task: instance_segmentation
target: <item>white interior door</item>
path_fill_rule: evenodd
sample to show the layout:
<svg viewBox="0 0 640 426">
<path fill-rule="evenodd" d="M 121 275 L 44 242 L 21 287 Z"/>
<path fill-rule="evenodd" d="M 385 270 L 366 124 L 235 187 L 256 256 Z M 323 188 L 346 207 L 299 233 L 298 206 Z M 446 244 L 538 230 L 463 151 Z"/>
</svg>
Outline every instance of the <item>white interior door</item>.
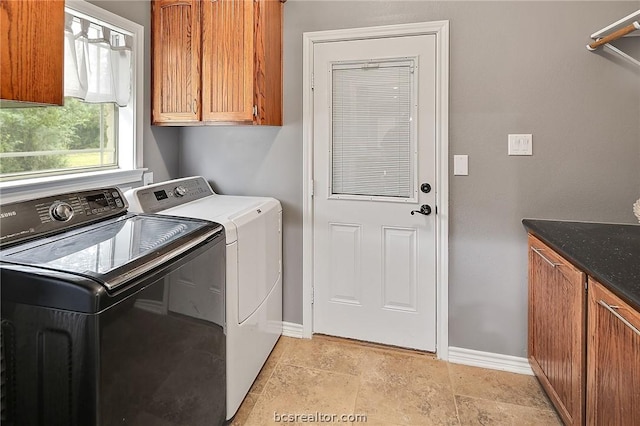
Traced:
<svg viewBox="0 0 640 426">
<path fill-rule="evenodd" d="M 435 224 L 436 152 L 436 35 L 425 35 L 316 43 L 313 52 L 313 91 L 314 119 L 313 128 L 314 224 L 314 267 L 313 328 L 314 332 L 431 351 L 436 350 L 436 228 Z M 431 208 L 430 216 L 418 212 L 423 204 Z M 420 190 L 425 183 L 434 189 L 428 192 Z"/>
</svg>

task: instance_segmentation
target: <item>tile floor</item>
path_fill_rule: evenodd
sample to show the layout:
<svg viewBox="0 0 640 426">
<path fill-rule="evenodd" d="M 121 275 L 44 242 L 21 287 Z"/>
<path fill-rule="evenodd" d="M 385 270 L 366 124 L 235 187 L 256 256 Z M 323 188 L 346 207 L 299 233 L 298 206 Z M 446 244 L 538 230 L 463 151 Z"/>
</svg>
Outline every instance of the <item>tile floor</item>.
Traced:
<svg viewBox="0 0 640 426">
<path fill-rule="evenodd" d="M 365 415 L 367 419 L 344 424 L 378 426 L 411 425 L 562 425 L 535 377 L 452 364 L 437 360 L 433 355 L 407 350 L 386 347 L 330 337 L 317 335 L 310 340 L 281 337 L 232 422 L 232 426 L 249 426 L 285 424 L 336 424 L 325 417 L 316 423 L 299 421 L 278 422 L 276 415 L 297 415 L 320 413 L 324 415 Z"/>
</svg>

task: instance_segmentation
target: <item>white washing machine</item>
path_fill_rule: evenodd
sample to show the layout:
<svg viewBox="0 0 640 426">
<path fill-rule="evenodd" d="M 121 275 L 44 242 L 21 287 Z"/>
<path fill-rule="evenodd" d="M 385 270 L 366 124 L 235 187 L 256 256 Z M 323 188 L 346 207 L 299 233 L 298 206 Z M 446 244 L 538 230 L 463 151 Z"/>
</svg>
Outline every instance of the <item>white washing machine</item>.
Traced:
<svg viewBox="0 0 640 426">
<path fill-rule="evenodd" d="M 189 177 L 128 190 L 125 195 L 129 203 L 129 211 L 160 214 L 210 220 L 222 224 L 226 234 L 226 307 L 227 419 L 232 419 L 282 332 L 282 210 L 280 202 L 274 198 L 220 195 L 215 193 L 203 177 Z M 184 282 L 193 281 L 188 276 L 180 279 Z M 191 273 L 207 273 L 201 271 Z"/>
</svg>

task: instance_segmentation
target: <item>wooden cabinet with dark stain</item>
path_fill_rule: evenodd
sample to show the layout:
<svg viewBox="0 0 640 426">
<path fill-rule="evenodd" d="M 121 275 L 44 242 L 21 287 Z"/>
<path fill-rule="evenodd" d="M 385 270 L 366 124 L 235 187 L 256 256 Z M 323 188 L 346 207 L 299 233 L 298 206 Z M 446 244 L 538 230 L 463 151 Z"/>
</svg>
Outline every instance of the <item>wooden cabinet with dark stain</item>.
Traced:
<svg viewBox="0 0 640 426">
<path fill-rule="evenodd" d="M 259 0 L 255 1 L 239 0 L 153 0 L 152 4 L 153 110 L 153 123 L 159 125 L 241 124 L 282 125 L 282 2 L 278 0 Z"/>
<path fill-rule="evenodd" d="M 30 104 L 45 105 L 64 105 L 64 0 L 0 0 L 0 96 L 2 106 L 26 106 Z"/>
<path fill-rule="evenodd" d="M 589 277 L 588 332 L 587 355 L 587 409 L 586 413 L 588 425 L 637 425 L 640 420 L 640 314 L 598 282 Z"/>
<path fill-rule="evenodd" d="M 585 274 L 538 239 L 529 235 L 529 359 L 531 367 L 557 410 L 564 423 L 568 425 L 579 425 L 584 423 L 585 378 L 585 337 L 586 305 Z"/>
</svg>

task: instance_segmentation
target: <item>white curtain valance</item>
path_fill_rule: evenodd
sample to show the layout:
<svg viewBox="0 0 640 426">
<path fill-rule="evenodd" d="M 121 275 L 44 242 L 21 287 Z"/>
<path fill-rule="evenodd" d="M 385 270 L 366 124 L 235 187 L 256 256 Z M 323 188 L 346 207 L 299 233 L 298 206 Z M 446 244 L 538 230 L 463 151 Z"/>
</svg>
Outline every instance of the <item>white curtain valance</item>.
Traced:
<svg viewBox="0 0 640 426">
<path fill-rule="evenodd" d="M 65 95 L 81 99 L 86 102 L 93 103 L 113 102 L 120 106 L 128 105 L 131 95 L 132 68 L 131 61 L 131 53 L 132 37 L 114 32 L 110 28 L 92 23 L 87 19 L 75 17 L 67 12 L 65 30 Z"/>
</svg>

